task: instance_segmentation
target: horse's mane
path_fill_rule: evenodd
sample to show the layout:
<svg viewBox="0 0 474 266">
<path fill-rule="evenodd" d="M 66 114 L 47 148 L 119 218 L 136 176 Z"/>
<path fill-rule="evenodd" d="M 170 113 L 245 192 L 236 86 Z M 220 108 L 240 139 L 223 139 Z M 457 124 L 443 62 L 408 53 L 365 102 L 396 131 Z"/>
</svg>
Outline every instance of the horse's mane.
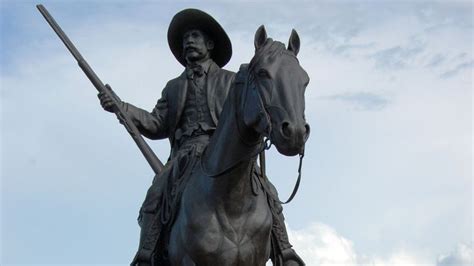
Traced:
<svg viewBox="0 0 474 266">
<path fill-rule="evenodd" d="M 257 49 L 256 48 L 255 54 L 249 63 L 250 64 L 242 64 L 239 70 L 236 74 L 236 77 L 230 91 L 229 95 L 232 100 L 237 98 L 243 88 L 246 88 L 248 80 L 253 78 L 252 74 L 255 69 L 262 65 L 273 65 L 271 64 L 277 61 L 275 60 L 283 54 L 287 54 L 296 58 L 296 57 L 292 52 L 288 51 L 283 43 L 276 41 L 271 38 L 267 38 L 263 45 Z"/>
<path fill-rule="evenodd" d="M 233 101 L 238 98 L 238 97 L 241 92 L 241 90 L 246 88 L 249 77 L 256 67 L 263 64 L 263 63 L 274 62 L 276 58 L 280 56 L 287 51 L 284 44 L 278 41 L 274 41 L 272 38 L 267 38 L 263 45 L 257 49 L 256 49 L 254 57 L 251 60 L 249 64 L 242 64 L 238 72 L 236 73 L 236 77 L 230 91 L 227 101 Z"/>
<path fill-rule="evenodd" d="M 269 61 L 274 61 L 274 59 L 280 56 L 286 51 L 287 51 L 285 45 L 279 41 L 275 41 L 271 38 L 267 38 L 263 45 L 257 49 L 254 56 L 250 62 L 249 65 L 249 72 L 252 72 L 256 66 L 260 65 L 264 61 L 268 62 Z"/>
</svg>

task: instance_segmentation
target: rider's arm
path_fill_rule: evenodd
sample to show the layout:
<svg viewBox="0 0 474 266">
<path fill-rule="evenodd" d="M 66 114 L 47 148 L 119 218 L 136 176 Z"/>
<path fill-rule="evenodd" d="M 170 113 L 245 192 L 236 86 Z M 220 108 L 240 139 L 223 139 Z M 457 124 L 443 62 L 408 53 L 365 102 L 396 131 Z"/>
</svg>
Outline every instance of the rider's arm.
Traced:
<svg viewBox="0 0 474 266">
<path fill-rule="evenodd" d="M 162 93 L 161 97 L 154 108 L 151 112 L 146 111 L 131 104 L 125 102 L 125 108 L 126 112 L 130 117 L 141 133 L 146 137 L 152 139 L 160 139 L 167 138 L 169 134 L 168 125 L 168 111 L 167 90 L 166 86 Z"/>
</svg>

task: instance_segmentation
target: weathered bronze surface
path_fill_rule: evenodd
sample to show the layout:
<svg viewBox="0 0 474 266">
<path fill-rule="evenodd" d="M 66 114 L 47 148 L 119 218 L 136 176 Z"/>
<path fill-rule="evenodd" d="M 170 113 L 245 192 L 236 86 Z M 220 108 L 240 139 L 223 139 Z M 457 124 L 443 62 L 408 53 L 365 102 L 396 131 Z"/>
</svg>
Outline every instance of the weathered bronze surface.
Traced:
<svg viewBox="0 0 474 266">
<path fill-rule="evenodd" d="M 168 82 L 154 109 L 150 112 L 124 102 L 107 85 L 98 95 L 102 107 L 109 112 L 121 112 L 127 118 L 121 120 L 131 124 L 140 134 L 151 139 L 161 139 L 168 138 L 171 144 L 171 155 L 163 168 L 158 170 L 141 207 L 138 221 L 141 227 L 140 244 L 132 265 L 265 265 L 270 258 L 274 265 L 305 265 L 302 260 L 291 247 L 287 235 L 281 205 L 276 190 L 256 163 L 258 155 L 272 142 L 280 153 L 288 156 L 303 155 L 305 143 L 309 135 L 309 126 L 305 120 L 304 111 L 305 107 L 304 92 L 310 79 L 296 58 L 300 45 L 298 34 L 293 30 L 289 39 L 288 47 L 267 37 L 266 29 L 262 25 L 256 32 L 254 41 L 255 54 L 250 63 L 241 65 L 238 74 L 221 68 L 231 59 L 232 49 L 230 40 L 222 27 L 208 14 L 196 9 L 187 9 L 176 14 L 169 26 L 168 43 L 175 57 L 186 68 L 182 74 Z"/>
</svg>

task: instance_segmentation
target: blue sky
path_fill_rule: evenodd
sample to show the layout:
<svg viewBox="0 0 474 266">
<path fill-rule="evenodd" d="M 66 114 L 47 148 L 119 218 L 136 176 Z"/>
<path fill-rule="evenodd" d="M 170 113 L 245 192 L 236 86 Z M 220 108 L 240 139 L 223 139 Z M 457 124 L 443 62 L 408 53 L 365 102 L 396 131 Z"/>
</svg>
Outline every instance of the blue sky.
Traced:
<svg viewBox="0 0 474 266">
<path fill-rule="evenodd" d="M 291 242 L 309 265 L 473 265 L 472 238 L 472 138 L 473 4 L 468 1 L 334 1 L 330 2 L 302 1 L 273 2 L 269 1 L 178 2 L 174 1 L 42 1 L 104 82 L 110 83 L 121 99 L 151 111 L 167 81 L 181 73 L 182 68 L 169 51 L 166 39 L 168 23 L 176 12 L 187 7 L 199 8 L 213 15 L 227 31 L 233 43 L 233 56 L 226 68 L 234 71 L 253 56 L 253 33 L 263 23 L 270 37 L 286 42 L 293 27 L 297 30 L 302 41 L 299 59 L 311 79 L 306 95 L 306 116 L 313 129 L 306 150 L 301 188 L 294 201 L 285 207 Z M 138 240 L 137 212 L 152 178 L 152 172 L 128 135 L 114 117 L 101 109 L 94 89 L 63 45 L 35 8 L 36 1 L 3 1 L 1 5 L 0 45 L 1 79 L 1 264 L 128 264 L 134 253 Z M 297 158 L 287 158 L 273 150 L 268 155 L 269 174 L 283 199 L 289 195 L 296 178 Z M 169 149 L 168 141 L 149 142 L 161 159 L 167 158 Z"/>
</svg>

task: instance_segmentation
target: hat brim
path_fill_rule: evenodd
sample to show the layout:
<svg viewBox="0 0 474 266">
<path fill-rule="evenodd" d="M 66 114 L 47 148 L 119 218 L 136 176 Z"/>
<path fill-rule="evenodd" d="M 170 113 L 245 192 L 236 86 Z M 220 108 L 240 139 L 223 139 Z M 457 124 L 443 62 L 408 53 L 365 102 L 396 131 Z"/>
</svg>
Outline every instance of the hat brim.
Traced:
<svg viewBox="0 0 474 266">
<path fill-rule="evenodd" d="M 214 47 L 211 53 L 211 57 L 218 66 L 222 67 L 228 63 L 232 55 L 232 46 L 229 38 L 224 30 L 217 21 L 208 14 L 198 9 L 186 9 L 177 13 L 173 18 L 168 29 L 168 42 L 171 50 L 177 60 L 184 66 L 186 66 L 186 62 L 183 56 L 183 36 L 186 31 L 193 29 L 197 29 L 202 31 L 208 35 L 214 42 Z"/>
</svg>

